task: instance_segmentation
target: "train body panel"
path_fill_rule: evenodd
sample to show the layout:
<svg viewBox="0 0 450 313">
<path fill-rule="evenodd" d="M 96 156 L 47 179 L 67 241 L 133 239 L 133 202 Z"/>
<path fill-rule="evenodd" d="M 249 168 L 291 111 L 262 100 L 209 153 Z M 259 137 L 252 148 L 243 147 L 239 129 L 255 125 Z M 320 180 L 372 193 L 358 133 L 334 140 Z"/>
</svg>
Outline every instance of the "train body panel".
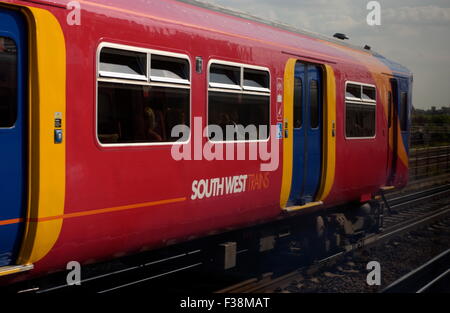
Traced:
<svg viewBox="0 0 450 313">
<path fill-rule="evenodd" d="M 34 275 L 57 269 L 63 269 L 68 261 L 90 262 L 146 250 L 279 218 L 287 205 L 302 205 L 321 199 L 323 208 L 355 201 L 365 202 L 387 184 L 403 185 L 407 179 L 407 131 L 392 131 L 387 124 L 401 126 L 389 112 L 388 91 L 392 91 L 393 68 L 369 52 L 344 46 L 175 1 L 152 1 L 132 3 L 117 0 L 106 3 L 95 1 L 81 1 L 80 24 L 70 22 L 72 10 L 65 8 L 66 1 L 10 1 L 1 1 L 2 6 L 17 6 L 28 19 L 30 34 L 37 43 L 45 38 L 33 28 L 39 26 L 37 15 L 44 10 L 59 24 L 65 49 L 54 49 L 55 58 L 63 62 L 36 64 L 51 77 L 53 70 L 65 77 L 54 83 L 64 91 L 64 108 L 47 106 L 43 111 L 51 115 L 49 121 L 40 116 L 30 117 L 31 121 L 39 120 L 42 134 L 50 133 L 51 137 L 43 137 L 35 142 L 49 146 L 39 152 L 30 147 L 29 158 L 49 159 L 54 152 L 55 170 L 31 161 L 29 179 L 31 183 L 40 184 L 33 169 L 37 167 L 44 173 L 56 172 L 42 187 L 30 190 L 30 199 L 46 193 L 47 197 L 58 196 L 49 209 L 43 203 L 31 201 L 27 216 L 22 222 L 27 229 L 17 264 L 35 264 Z M 206 160 L 200 149 L 215 145 L 202 135 L 212 113 L 209 109 L 215 91 L 208 79 L 215 64 L 222 68 L 241 68 L 242 73 L 270 72 L 269 94 L 259 91 L 239 95 L 268 99 L 269 124 L 278 127 L 267 140 L 262 140 L 274 154 L 277 166 L 271 171 L 261 171 L 261 165 L 270 162 L 260 156 L 255 160 Z M 164 93 L 167 88 L 179 88 L 189 99 L 188 119 L 191 132 L 188 140 L 179 144 L 148 144 L 144 143 L 112 144 L 99 137 L 99 100 L 142 96 L 146 102 L 153 90 Z M 101 75 L 102 52 L 113 47 L 130 50 L 134 55 L 144 55 L 149 60 L 154 56 L 189 60 L 189 74 L 182 88 L 165 83 L 150 85 L 122 80 L 106 79 Z M 311 75 L 319 84 L 319 136 L 311 157 L 316 165 L 315 174 L 310 176 L 291 171 L 302 150 L 294 137 L 294 105 L 295 63 L 316 69 Z M 357 105 L 376 116 L 372 126 L 374 134 L 365 138 L 348 138 L 349 133 L 357 131 L 346 125 L 348 98 L 347 86 L 352 83 L 360 88 L 360 99 L 353 103 L 352 119 L 366 118 Z M 313 185 L 303 198 L 297 195 L 299 187 L 292 182 L 297 178 Z M 132 86 L 137 92 L 119 93 L 106 91 L 108 85 Z M 183 148 L 194 160 L 174 160 L 173 147 Z M 408 72 L 402 72 L 407 82 L 398 94 L 408 90 L 406 106 L 410 105 L 411 87 Z M 56 132 L 61 130 L 63 143 L 54 142 Z M 224 143 L 224 155 L 236 143 Z M 251 143 L 241 143 L 248 156 Z M 196 71 L 199 57 L 203 59 L 200 73 Z M 15 276 L 18 280 L 28 278 L 26 273 Z M 304 114 L 311 116 L 305 103 Z M 308 141 L 313 137 L 302 134 Z M 39 106 L 46 105 L 39 99 Z"/>
</svg>

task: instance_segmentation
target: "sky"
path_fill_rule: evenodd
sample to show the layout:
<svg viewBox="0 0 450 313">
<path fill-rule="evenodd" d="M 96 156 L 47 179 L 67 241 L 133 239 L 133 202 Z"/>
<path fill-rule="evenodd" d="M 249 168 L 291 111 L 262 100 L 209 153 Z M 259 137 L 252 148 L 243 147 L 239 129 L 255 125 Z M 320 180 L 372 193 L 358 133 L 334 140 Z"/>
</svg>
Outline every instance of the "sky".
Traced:
<svg viewBox="0 0 450 313">
<path fill-rule="evenodd" d="M 349 37 L 351 43 L 362 46 L 368 44 L 372 49 L 388 58 L 398 62 L 410 69 L 414 75 L 414 84 L 413 105 L 417 108 L 425 109 L 435 106 L 439 108 L 445 106 L 450 107 L 450 0 L 431 0 L 427 1 L 419 0 L 379 0 L 381 7 L 381 26 L 368 26 L 367 21 L 367 16 L 370 12 L 367 8 L 368 0 L 201 0 L 211 3 L 249 13 L 260 17 L 285 23 L 303 29 L 330 36 L 337 32 L 344 33 Z"/>
</svg>

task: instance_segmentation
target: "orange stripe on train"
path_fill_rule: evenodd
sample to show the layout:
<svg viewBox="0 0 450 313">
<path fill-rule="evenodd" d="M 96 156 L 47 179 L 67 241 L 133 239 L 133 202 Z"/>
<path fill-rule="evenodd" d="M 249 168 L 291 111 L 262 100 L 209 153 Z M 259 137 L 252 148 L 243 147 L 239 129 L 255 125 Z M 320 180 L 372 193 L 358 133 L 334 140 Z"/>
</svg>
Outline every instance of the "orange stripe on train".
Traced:
<svg viewBox="0 0 450 313">
<path fill-rule="evenodd" d="M 97 215 L 116 212 L 125 211 L 133 209 L 148 207 L 167 204 L 177 203 L 181 202 L 186 201 L 186 197 L 178 198 L 158 201 L 136 204 L 102 209 L 80 212 L 66 214 L 58 216 L 54 216 L 39 218 L 32 218 L 24 219 L 22 218 L 0 221 L 0 226 L 2 226 L 21 223 L 26 221 L 35 223 L 40 222 L 44 222 L 63 219 L 63 220 L 80 217 Z"/>
</svg>

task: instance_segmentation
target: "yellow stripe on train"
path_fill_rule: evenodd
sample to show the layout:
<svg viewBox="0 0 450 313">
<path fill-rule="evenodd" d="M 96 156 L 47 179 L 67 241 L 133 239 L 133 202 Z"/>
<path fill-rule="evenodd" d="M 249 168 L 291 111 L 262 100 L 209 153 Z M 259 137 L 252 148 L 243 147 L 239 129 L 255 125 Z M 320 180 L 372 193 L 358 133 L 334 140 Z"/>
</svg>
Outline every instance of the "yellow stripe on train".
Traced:
<svg viewBox="0 0 450 313">
<path fill-rule="evenodd" d="M 66 115 L 66 50 L 64 36 L 60 25 L 56 18 L 47 10 L 29 7 L 22 7 L 22 11 L 26 16 L 29 27 L 29 138 L 29 179 L 28 188 L 29 196 L 24 237 L 17 264 L 29 264 L 39 261 L 51 250 L 59 236 L 62 226 L 63 220 L 52 220 L 44 222 L 34 222 L 45 218 L 64 214 L 65 196 L 65 153 L 66 147 L 65 143 L 66 131 L 65 125 Z M 62 130 L 64 138 L 61 144 L 54 144 L 55 116 L 62 116 Z"/>
</svg>

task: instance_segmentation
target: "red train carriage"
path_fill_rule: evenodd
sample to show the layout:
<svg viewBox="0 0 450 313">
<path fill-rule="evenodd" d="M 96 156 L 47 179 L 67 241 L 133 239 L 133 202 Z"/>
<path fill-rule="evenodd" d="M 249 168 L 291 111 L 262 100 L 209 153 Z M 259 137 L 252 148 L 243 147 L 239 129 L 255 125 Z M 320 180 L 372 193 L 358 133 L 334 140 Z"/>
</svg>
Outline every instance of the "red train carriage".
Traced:
<svg viewBox="0 0 450 313">
<path fill-rule="evenodd" d="M 412 75 L 405 68 L 372 52 L 300 32 L 179 1 L 77 1 L 79 5 L 63 0 L 7 0 L 0 2 L 0 145 L 0 199 L 0 273 L 4 281 L 21 280 L 64 268 L 68 261 L 90 262 L 151 249 L 230 229 L 252 225 L 309 210 L 315 211 L 355 202 L 364 204 L 383 188 L 405 186 L 407 179 Z M 216 135 L 230 127 L 237 131 L 224 139 Z"/>
</svg>

